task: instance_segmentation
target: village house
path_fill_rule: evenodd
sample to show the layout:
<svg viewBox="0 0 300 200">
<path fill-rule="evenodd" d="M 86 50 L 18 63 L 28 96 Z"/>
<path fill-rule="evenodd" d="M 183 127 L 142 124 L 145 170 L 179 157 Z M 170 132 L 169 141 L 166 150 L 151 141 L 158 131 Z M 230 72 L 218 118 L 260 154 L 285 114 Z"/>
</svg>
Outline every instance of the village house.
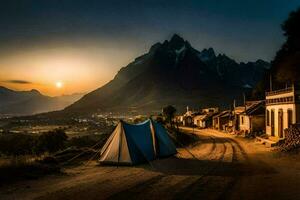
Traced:
<svg viewBox="0 0 300 200">
<path fill-rule="evenodd" d="M 206 120 L 205 122 L 206 115 L 204 114 L 200 115 L 198 115 L 193 118 L 194 124 L 196 126 L 200 128 L 206 128 Z"/>
<path fill-rule="evenodd" d="M 189 108 L 187 105 L 187 111 L 182 115 L 176 116 L 175 121 L 176 119 L 176 121 L 179 125 L 188 126 L 192 126 L 194 125 L 193 120 L 194 117 L 200 113 L 195 111 L 189 110 Z"/>
<path fill-rule="evenodd" d="M 293 87 L 288 87 L 284 89 L 266 92 L 266 135 L 273 136 L 277 138 L 285 138 L 284 130 L 288 128 L 291 124 L 300 123 L 300 90 Z"/>
<path fill-rule="evenodd" d="M 233 131 L 236 132 L 234 131 L 239 131 L 240 118 L 239 115 L 245 111 L 245 106 L 236 106 L 235 108 L 234 106 L 233 115 L 234 115 L 233 120 Z"/>
<path fill-rule="evenodd" d="M 218 113 L 219 112 L 219 108 L 215 107 L 217 108 L 208 108 L 202 109 L 202 110 L 201 114 L 197 115 L 193 118 L 194 124 L 196 126 L 200 128 L 207 128 L 212 126 L 212 117 Z"/>
<path fill-rule="evenodd" d="M 204 114 L 213 113 L 218 113 L 219 112 L 219 108 L 217 107 L 213 107 L 209 108 L 206 108 L 202 109 L 202 113 Z"/>
<path fill-rule="evenodd" d="M 194 112 L 190 111 L 186 112 L 183 116 L 183 122 L 182 120 L 183 126 L 193 126 L 193 120 L 194 116 L 198 115 Z"/>
<path fill-rule="evenodd" d="M 231 126 L 232 128 L 232 120 L 231 122 L 232 115 L 230 110 L 226 110 L 214 116 L 213 117 L 213 128 L 222 131 L 231 131 L 230 128 Z"/>
<path fill-rule="evenodd" d="M 214 115 L 210 114 L 205 114 L 201 115 L 198 115 L 194 117 L 193 122 L 194 120 L 194 125 L 200 128 L 207 128 L 212 126 L 212 116 Z"/>
<path fill-rule="evenodd" d="M 238 125 L 238 130 L 245 134 L 252 133 L 262 133 L 265 127 L 265 102 L 263 101 L 249 101 L 247 102 L 246 102 L 244 107 L 244 111 L 238 114 L 238 121 L 237 119 Z"/>
</svg>

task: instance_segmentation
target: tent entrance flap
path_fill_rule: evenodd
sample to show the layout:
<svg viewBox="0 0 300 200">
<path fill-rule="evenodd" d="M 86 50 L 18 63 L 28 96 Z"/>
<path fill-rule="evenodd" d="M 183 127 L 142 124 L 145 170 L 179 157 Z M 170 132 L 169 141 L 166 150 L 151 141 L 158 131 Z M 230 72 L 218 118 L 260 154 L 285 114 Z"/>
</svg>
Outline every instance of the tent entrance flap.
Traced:
<svg viewBox="0 0 300 200">
<path fill-rule="evenodd" d="M 121 122 L 116 128 L 107 142 L 104 146 L 101 152 L 100 161 L 100 162 L 115 163 L 125 163 L 132 164 L 131 157 L 130 157 L 127 143 L 123 128 Z"/>
</svg>

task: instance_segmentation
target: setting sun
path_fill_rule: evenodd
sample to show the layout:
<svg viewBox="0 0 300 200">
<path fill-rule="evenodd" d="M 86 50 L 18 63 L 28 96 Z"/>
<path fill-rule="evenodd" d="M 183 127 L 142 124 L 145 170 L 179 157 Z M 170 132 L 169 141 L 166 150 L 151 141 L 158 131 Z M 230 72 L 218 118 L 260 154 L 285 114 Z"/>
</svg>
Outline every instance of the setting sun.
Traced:
<svg viewBox="0 0 300 200">
<path fill-rule="evenodd" d="M 55 83 L 56 87 L 58 88 L 62 88 L 63 87 L 63 83 L 59 81 Z"/>
</svg>

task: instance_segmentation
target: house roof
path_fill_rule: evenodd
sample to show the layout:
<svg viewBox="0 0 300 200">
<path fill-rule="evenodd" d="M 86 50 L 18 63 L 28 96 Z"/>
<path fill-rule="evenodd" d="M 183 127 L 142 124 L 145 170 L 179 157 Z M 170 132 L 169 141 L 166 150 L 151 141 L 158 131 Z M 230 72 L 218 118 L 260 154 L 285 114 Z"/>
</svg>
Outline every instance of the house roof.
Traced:
<svg viewBox="0 0 300 200">
<path fill-rule="evenodd" d="M 184 116 L 182 117 L 192 117 L 198 114 L 199 114 L 199 112 L 189 111 L 188 111 L 182 115 Z"/>
<path fill-rule="evenodd" d="M 225 117 L 230 116 L 230 110 L 226 110 L 224 111 L 223 111 L 220 113 L 214 116 L 213 118 L 221 117 Z"/>
<path fill-rule="evenodd" d="M 194 119 L 199 120 L 206 120 L 213 116 L 213 113 L 208 113 L 210 114 L 199 115 L 195 116 Z"/>
<path fill-rule="evenodd" d="M 256 114 L 256 111 L 260 110 L 259 109 L 264 107 L 265 105 L 265 101 L 263 100 L 259 101 L 254 101 L 250 103 L 246 104 L 246 110 L 241 114 L 252 115 Z"/>
<path fill-rule="evenodd" d="M 235 114 L 240 114 L 244 112 L 245 110 L 245 106 L 238 106 L 234 108 L 234 110 Z"/>
<path fill-rule="evenodd" d="M 205 119 L 206 115 L 198 115 L 193 118 L 197 120 L 201 120 Z"/>
</svg>

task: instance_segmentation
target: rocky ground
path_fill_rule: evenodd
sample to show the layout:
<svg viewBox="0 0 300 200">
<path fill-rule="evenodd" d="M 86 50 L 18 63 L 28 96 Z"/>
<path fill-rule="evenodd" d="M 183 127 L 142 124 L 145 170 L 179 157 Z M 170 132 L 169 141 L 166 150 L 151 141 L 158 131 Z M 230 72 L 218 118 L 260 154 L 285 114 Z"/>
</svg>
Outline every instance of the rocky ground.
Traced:
<svg viewBox="0 0 300 200">
<path fill-rule="evenodd" d="M 237 137 L 212 130 L 193 130 L 198 138 L 197 142 L 185 148 L 178 148 L 178 154 L 174 157 L 154 161 L 148 164 L 132 167 L 99 166 L 96 162 L 86 166 L 65 169 L 65 174 L 48 176 L 37 180 L 25 181 L 0 187 L 0 199 L 90 199 L 205 199 L 300 199 L 300 160 L 298 155 L 280 154 L 251 140 Z M 192 133 L 193 129 L 185 129 L 186 132 Z"/>
</svg>

